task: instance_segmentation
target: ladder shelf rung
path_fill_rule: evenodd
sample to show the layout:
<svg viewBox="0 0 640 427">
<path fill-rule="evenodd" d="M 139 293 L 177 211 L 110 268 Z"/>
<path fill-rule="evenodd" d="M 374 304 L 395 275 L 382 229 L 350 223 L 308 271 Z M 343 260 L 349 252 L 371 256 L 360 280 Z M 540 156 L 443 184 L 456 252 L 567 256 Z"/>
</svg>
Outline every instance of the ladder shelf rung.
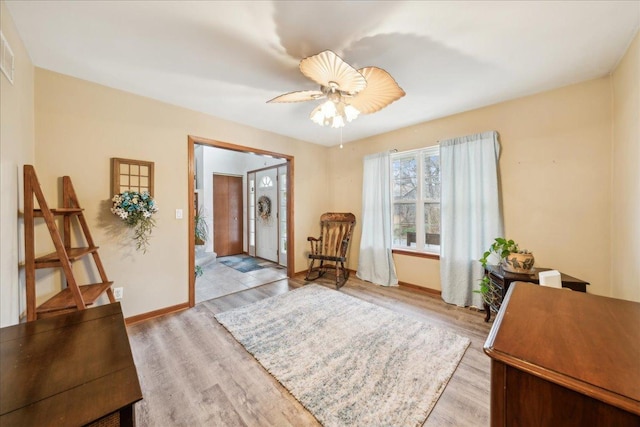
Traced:
<svg viewBox="0 0 640 427">
<path fill-rule="evenodd" d="M 69 288 L 65 288 L 60 292 L 52 297 L 41 305 L 36 310 L 38 314 L 70 309 L 76 309 L 76 304 L 72 293 Z M 91 284 L 79 286 L 85 305 L 89 306 L 95 302 L 101 294 L 105 292 L 114 282 L 110 281 L 108 282 Z"/>
<path fill-rule="evenodd" d="M 60 267 L 60 259 L 56 251 L 42 256 L 35 258 L 35 268 L 43 268 Z M 69 261 L 73 262 L 79 259 L 88 254 L 93 253 L 97 251 L 99 247 L 95 246 L 93 247 L 87 247 L 67 248 L 66 250 Z"/>
<path fill-rule="evenodd" d="M 49 209 L 52 214 L 57 216 L 66 215 L 78 215 L 83 212 L 83 208 L 53 208 Z M 42 209 L 34 209 L 33 212 L 34 217 L 44 217 Z"/>
</svg>

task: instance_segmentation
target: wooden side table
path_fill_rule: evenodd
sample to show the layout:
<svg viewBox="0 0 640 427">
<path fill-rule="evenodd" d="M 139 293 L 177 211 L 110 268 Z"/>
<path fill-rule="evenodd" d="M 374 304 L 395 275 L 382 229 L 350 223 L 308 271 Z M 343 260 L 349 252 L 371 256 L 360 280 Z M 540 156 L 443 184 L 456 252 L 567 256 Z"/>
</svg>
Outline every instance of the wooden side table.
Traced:
<svg viewBox="0 0 640 427">
<path fill-rule="evenodd" d="M 110 425 L 133 426 L 135 422 L 133 404 L 142 399 L 141 391 L 119 302 L 21 324 L 0 329 L 0 426 L 83 426 L 98 421 L 102 422 L 109 421 Z"/>
<path fill-rule="evenodd" d="M 534 283 L 539 284 L 538 272 L 552 270 L 549 268 L 533 268 L 530 274 L 523 274 L 507 272 L 500 265 L 487 265 L 485 269 L 485 274 L 490 278 L 490 304 L 484 303 L 484 307 L 486 315 L 485 322 L 490 321 L 491 311 L 498 312 L 511 283 L 518 281 Z M 589 283 L 571 276 L 561 273 L 562 286 L 580 292 L 586 292 L 586 287 Z"/>
<path fill-rule="evenodd" d="M 491 427 L 516 426 L 524 427 L 553 426 L 573 427 L 594 426 L 640 426 L 640 328 L 640 303 L 540 286 L 528 283 L 517 283 L 509 289 L 484 346 L 484 351 L 491 359 Z"/>
</svg>

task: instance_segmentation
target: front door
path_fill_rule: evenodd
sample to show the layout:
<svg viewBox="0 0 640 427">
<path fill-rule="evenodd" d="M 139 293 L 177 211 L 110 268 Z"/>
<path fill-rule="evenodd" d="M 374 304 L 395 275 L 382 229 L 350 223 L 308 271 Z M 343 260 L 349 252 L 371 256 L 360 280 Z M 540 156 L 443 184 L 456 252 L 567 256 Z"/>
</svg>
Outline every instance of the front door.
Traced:
<svg viewBox="0 0 640 427">
<path fill-rule="evenodd" d="M 213 240 L 214 245 L 213 249 L 219 257 L 230 255 L 241 254 L 243 251 L 243 224 L 242 220 L 243 202 L 243 177 L 213 174 L 213 229 L 214 233 Z"/>
<path fill-rule="evenodd" d="M 278 197 L 277 174 L 277 168 L 268 169 L 256 172 L 256 256 L 274 262 L 278 262 L 278 228 L 279 224 L 278 217 L 279 208 Z"/>
</svg>

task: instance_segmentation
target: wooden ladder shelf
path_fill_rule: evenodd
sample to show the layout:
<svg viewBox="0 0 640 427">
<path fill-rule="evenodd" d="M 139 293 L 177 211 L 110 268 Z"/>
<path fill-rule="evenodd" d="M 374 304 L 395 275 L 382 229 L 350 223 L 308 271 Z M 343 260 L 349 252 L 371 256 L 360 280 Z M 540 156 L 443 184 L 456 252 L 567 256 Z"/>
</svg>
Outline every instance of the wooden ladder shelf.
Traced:
<svg viewBox="0 0 640 427">
<path fill-rule="evenodd" d="M 49 208 L 44 196 L 33 165 L 24 165 L 24 171 L 25 270 L 27 313 L 27 321 L 77 310 L 82 310 L 95 302 L 105 291 L 111 303 L 116 302 L 111 287 L 112 283 L 108 279 L 92 237 L 69 176 L 63 176 L 63 208 Z M 37 307 L 36 302 L 36 270 L 43 268 L 61 268 L 65 277 L 67 286 L 60 292 Z M 71 263 L 91 254 L 100 277 L 100 283 L 79 285 L 74 275 Z M 36 218 L 43 218 L 55 248 L 55 252 L 35 257 L 35 230 Z M 79 225 L 87 245 L 86 247 L 71 247 L 72 228 Z M 61 234 L 55 217 L 62 217 L 62 232 Z M 39 207 L 35 208 L 34 197 Z"/>
</svg>

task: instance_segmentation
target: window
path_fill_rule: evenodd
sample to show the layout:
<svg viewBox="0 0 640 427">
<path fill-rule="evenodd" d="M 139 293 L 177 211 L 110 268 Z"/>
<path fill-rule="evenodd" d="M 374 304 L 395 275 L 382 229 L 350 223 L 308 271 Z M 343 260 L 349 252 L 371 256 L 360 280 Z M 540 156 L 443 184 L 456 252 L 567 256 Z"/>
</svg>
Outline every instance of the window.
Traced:
<svg viewBox="0 0 640 427">
<path fill-rule="evenodd" d="M 269 188 L 274 186 L 272 179 L 268 176 L 263 176 L 261 181 L 259 185 L 261 189 L 262 188 Z"/>
<path fill-rule="evenodd" d="M 439 146 L 432 146 L 424 149 L 392 154 L 391 159 L 392 212 L 393 224 L 393 249 L 407 249 L 419 252 L 439 253 L 440 245 L 440 171 Z"/>
</svg>

